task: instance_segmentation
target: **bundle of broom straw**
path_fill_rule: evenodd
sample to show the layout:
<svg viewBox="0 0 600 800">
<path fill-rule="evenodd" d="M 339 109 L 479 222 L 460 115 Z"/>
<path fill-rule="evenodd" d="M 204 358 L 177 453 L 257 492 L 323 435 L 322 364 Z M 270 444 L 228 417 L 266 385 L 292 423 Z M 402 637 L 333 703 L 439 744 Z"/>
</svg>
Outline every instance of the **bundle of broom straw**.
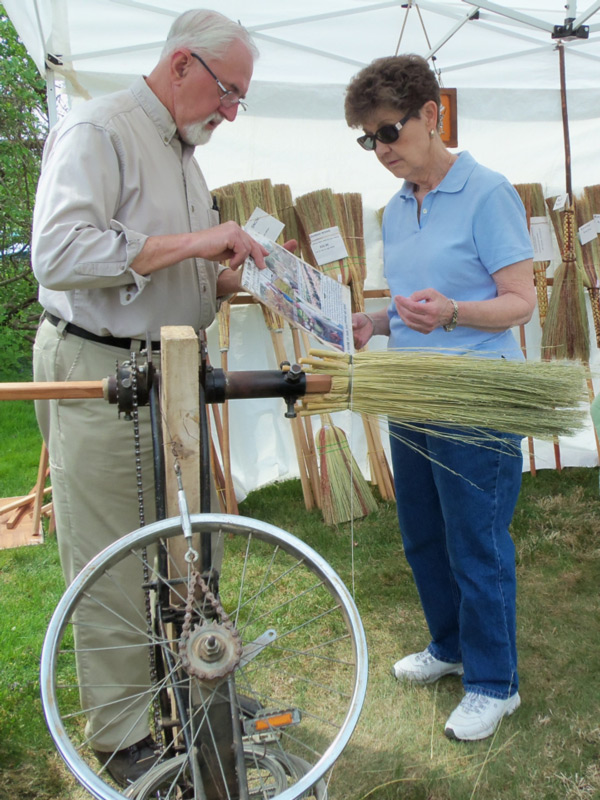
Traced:
<svg viewBox="0 0 600 800">
<path fill-rule="evenodd" d="M 377 509 L 377 504 L 366 481 L 352 454 L 344 431 L 333 424 L 329 415 L 323 415 L 321 427 L 317 435 L 317 444 L 320 460 L 322 511 L 325 523 L 334 525 L 367 515 Z"/>
<path fill-rule="evenodd" d="M 359 352 L 352 357 L 323 350 L 312 350 L 310 356 L 303 360 L 307 372 L 324 373 L 332 375 L 331 391 L 325 395 L 306 395 L 301 402 L 300 413 L 328 413 L 346 408 L 362 413 L 387 416 L 389 420 L 407 428 L 445 436 L 452 429 L 474 429 L 483 440 L 494 438 L 492 431 L 504 432 L 550 440 L 559 435 L 570 435 L 583 426 L 588 416 L 585 367 L 577 362 L 520 362 L 471 356 L 449 355 L 425 351 Z"/>
</svg>

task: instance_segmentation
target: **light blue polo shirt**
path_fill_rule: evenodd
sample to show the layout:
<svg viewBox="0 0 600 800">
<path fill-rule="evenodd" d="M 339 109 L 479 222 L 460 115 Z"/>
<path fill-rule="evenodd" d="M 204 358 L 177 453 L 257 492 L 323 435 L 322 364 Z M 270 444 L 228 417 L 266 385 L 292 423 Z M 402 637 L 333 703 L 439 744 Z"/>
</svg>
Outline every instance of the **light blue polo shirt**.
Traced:
<svg viewBox="0 0 600 800">
<path fill-rule="evenodd" d="M 420 218 L 412 183 L 405 182 L 400 190 L 387 205 L 383 217 L 384 273 L 393 297 L 397 295 L 409 296 L 417 290 L 432 288 L 457 301 L 484 300 L 496 297 L 497 291 L 492 275 L 501 268 L 532 257 L 533 253 L 523 205 L 517 192 L 505 177 L 478 164 L 467 151 L 461 153 L 440 184 L 424 197 Z M 388 311 L 391 332 L 389 348 L 448 350 L 457 353 L 476 350 L 478 356 L 501 357 L 520 360 L 524 357 L 511 331 L 497 333 L 459 326 L 449 333 L 441 327 L 426 335 L 408 328 L 399 317 L 392 301 Z"/>
</svg>

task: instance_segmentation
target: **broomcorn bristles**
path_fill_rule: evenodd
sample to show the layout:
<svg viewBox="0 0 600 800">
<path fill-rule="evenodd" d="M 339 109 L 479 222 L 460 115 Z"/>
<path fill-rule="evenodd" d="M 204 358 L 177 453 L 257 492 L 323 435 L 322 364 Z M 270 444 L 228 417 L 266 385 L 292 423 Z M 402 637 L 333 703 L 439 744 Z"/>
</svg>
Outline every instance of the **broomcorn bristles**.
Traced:
<svg viewBox="0 0 600 800">
<path fill-rule="evenodd" d="M 324 416 L 323 424 L 317 435 L 317 447 L 320 458 L 322 509 L 324 519 L 327 524 L 338 524 L 356 518 L 365 516 L 377 509 L 377 504 L 367 483 L 351 452 L 345 433 L 342 429 L 334 426 L 329 416 Z"/>
<path fill-rule="evenodd" d="M 307 395 L 302 399 L 301 412 L 312 413 L 313 403 L 328 404 L 332 411 L 351 407 L 355 411 L 376 416 L 383 415 L 403 426 L 441 435 L 448 435 L 436 428 L 475 428 L 483 439 L 494 439 L 493 434 L 485 431 L 496 431 L 551 440 L 557 435 L 569 435 L 582 427 L 587 417 L 587 408 L 578 406 L 586 401 L 585 371 L 582 365 L 574 362 L 521 362 L 457 355 L 445 355 L 423 351 L 388 351 L 380 353 L 357 353 L 351 359 L 346 356 L 346 375 L 338 369 L 336 389 L 327 395 Z M 330 373 L 333 359 L 326 358 L 319 365 L 312 361 L 311 372 Z M 340 393 L 340 383 L 345 381 L 345 393 Z"/>
<path fill-rule="evenodd" d="M 576 259 L 578 240 L 575 234 L 574 210 L 568 207 L 563 213 L 563 229 L 561 250 L 564 260 L 554 273 L 554 282 L 541 342 L 542 355 L 545 360 L 554 359 L 577 359 L 588 363 L 590 353 L 589 330 L 583 285 L 583 269 L 579 269 Z M 581 246 L 578 251 L 581 258 Z"/>
</svg>

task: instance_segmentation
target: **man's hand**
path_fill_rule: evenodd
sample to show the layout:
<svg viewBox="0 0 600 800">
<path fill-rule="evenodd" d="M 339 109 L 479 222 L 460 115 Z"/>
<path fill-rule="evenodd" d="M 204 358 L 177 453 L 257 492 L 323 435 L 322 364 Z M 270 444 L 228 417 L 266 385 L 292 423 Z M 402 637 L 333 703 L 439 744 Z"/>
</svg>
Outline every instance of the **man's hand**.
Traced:
<svg viewBox="0 0 600 800">
<path fill-rule="evenodd" d="M 200 257 L 219 262 L 229 261 L 229 267 L 233 270 L 238 269 L 248 257 L 252 258 L 259 269 L 265 269 L 264 257 L 268 254 L 267 250 L 242 229 L 237 223 L 229 221 L 202 232 L 202 240 Z"/>
</svg>

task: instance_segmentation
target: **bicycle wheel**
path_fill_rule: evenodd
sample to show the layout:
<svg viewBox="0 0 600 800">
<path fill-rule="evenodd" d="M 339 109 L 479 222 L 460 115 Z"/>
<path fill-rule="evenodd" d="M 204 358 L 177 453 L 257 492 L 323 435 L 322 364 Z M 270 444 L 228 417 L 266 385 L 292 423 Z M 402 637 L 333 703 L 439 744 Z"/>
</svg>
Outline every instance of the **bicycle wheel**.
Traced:
<svg viewBox="0 0 600 800">
<path fill-rule="evenodd" d="M 357 722 L 364 699 L 367 680 L 367 648 L 362 624 L 353 600 L 338 575 L 313 549 L 287 532 L 261 521 L 219 514 L 191 515 L 193 534 L 211 533 L 214 549 L 224 552 L 217 599 L 198 590 L 193 565 L 172 554 L 189 550 L 178 517 L 146 526 L 123 537 L 93 559 L 66 590 L 51 620 L 42 651 L 41 668 L 42 701 L 48 727 L 61 756 L 82 785 L 98 800 L 203 797 L 220 799 L 326 797 L 322 780 L 346 745 Z M 150 730 L 160 746 L 155 766 L 128 789 L 118 789 L 94 755 L 113 735 L 111 750 L 131 744 Z M 102 681 L 90 681 L 86 664 L 99 660 L 116 666 L 116 673 L 107 667 Z M 129 666 L 143 654 L 149 664 L 147 681 L 132 678 Z M 205 775 L 218 775 L 207 791 Z M 124 586 L 122 576 L 137 574 L 136 586 L 130 577 Z"/>
</svg>

